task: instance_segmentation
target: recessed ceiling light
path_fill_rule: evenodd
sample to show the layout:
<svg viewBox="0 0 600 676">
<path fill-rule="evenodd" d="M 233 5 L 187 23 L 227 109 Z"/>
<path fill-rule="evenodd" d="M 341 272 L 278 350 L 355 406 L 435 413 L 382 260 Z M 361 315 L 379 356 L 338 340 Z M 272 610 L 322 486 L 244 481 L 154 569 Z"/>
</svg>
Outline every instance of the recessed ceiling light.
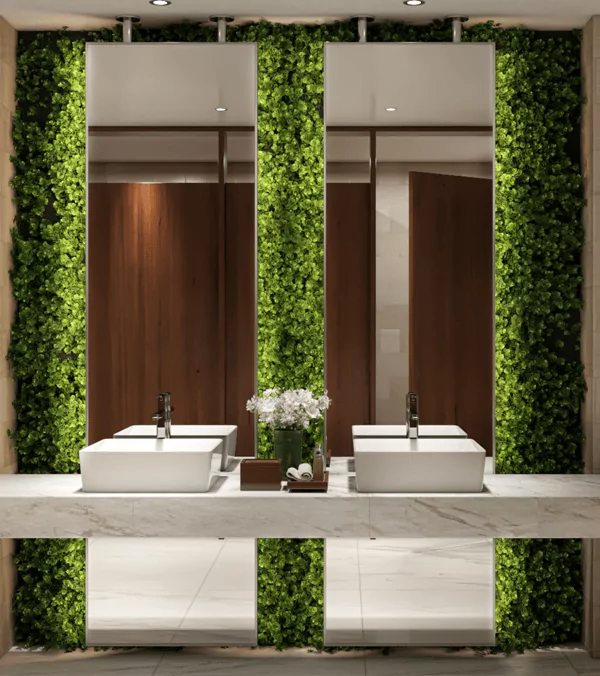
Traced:
<svg viewBox="0 0 600 676">
<path fill-rule="evenodd" d="M 150 0 L 150 4 L 157 6 L 166 6 L 172 4 L 170 0 Z"/>
<path fill-rule="evenodd" d="M 216 106 L 215 111 L 219 112 L 223 112 L 227 111 L 227 108 L 223 107 L 217 107 Z"/>
<path fill-rule="evenodd" d="M 404 4 L 410 6 L 419 6 L 425 4 L 425 0 L 404 0 Z"/>
<path fill-rule="evenodd" d="M 397 109 L 394 107 L 389 107 L 385 108 L 386 112 L 395 112 Z"/>
</svg>

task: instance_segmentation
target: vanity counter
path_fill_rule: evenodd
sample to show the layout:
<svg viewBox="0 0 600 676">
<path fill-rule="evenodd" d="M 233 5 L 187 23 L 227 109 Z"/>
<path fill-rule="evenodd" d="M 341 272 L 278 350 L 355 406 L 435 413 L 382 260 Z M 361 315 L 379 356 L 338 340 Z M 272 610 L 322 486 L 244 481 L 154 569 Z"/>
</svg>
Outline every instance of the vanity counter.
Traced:
<svg viewBox="0 0 600 676">
<path fill-rule="evenodd" d="M 284 491 L 239 491 L 239 466 L 231 473 L 216 472 L 209 492 L 198 494 L 105 494 L 81 492 L 81 475 L 0 475 L 0 538 L 86 538 L 107 536 L 150 537 L 358 538 L 379 537 L 402 538 L 434 537 L 545 538 L 600 538 L 600 475 L 486 475 L 484 492 L 477 494 L 374 494 L 356 492 L 353 472 L 349 471 L 349 459 L 334 459 L 331 464 L 328 493 L 291 493 Z"/>
</svg>

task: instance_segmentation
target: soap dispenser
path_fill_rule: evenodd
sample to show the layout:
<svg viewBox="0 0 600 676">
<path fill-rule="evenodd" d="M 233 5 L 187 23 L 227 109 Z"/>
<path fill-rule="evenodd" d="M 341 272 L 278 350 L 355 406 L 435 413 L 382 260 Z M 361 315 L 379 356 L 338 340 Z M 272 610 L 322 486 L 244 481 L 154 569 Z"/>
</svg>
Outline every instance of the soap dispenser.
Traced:
<svg viewBox="0 0 600 676">
<path fill-rule="evenodd" d="M 315 448 L 313 460 L 313 481 L 324 481 L 324 463 L 325 465 L 324 457 L 321 446 L 316 446 Z"/>
</svg>

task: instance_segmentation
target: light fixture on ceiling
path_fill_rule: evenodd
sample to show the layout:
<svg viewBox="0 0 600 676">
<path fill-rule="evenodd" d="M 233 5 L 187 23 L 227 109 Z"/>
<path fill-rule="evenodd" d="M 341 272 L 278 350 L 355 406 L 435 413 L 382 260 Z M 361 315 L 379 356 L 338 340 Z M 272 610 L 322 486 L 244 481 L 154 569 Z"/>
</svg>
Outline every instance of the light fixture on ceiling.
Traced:
<svg viewBox="0 0 600 676">
<path fill-rule="evenodd" d="M 171 4 L 171 0 L 150 0 L 150 4 L 151 4 L 155 6 L 167 6 Z"/>
<path fill-rule="evenodd" d="M 404 4 L 410 6 L 418 6 L 423 5 L 425 4 L 425 0 L 404 0 Z"/>
<path fill-rule="evenodd" d="M 387 107 L 385 108 L 386 112 L 395 112 L 397 109 L 394 107 Z"/>
<path fill-rule="evenodd" d="M 216 106 L 215 111 L 220 112 L 226 112 L 227 110 L 227 108 L 223 107 L 217 107 Z"/>
</svg>

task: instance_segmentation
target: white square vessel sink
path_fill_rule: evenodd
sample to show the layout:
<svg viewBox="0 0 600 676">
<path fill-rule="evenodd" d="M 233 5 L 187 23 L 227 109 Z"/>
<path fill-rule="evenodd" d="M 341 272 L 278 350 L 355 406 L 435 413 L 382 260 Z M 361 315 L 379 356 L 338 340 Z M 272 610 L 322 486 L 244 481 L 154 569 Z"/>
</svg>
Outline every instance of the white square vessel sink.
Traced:
<svg viewBox="0 0 600 676">
<path fill-rule="evenodd" d="M 205 493 L 210 489 L 212 455 L 223 445 L 222 439 L 161 439 L 105 439 L 79 451 L 83 492 L 116 493 Z"/>
<path fill-rule="evenodd" d="M 233 425 L 183 425 L 171 424 L 171 438 L 201 438 L 222 439 L 223 441 L 220 470 L 225 471 L 228 466 L 230 458 L 234 457 L 236 453 L 237 437 L 237 426 Z M 134 425 L 116 433 L 113 438 L 156 438 L 156 425 Z"/>
<path fill-rule="evenodd" d="M 354 425 L 352 428 L 352 434 L 353 438 L 407 438 L 406 425 Z M 461 427 L 454 425 L 419 425 L 419 429 L 418 433 L 420 438 L 468 438 L 467 434 Z"/>
<path fill-rule="evenodd" d="M 472 439 L 401 439 L 360 439 L 354 440 L 354 454 L 357 491 L 373 493 L 480 493 L 483 489 L 483 480 L 486 454 L 484 449 Z"/>
</svg>

